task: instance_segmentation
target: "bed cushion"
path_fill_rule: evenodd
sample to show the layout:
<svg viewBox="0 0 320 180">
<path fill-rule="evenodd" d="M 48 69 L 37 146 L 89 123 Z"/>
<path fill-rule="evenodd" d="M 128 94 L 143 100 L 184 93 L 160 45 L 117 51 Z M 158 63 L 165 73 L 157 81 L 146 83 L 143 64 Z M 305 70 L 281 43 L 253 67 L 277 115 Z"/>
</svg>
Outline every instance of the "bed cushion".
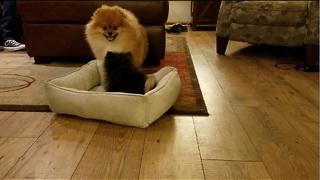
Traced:
<svg viewBox="0 0 320 180">
<path fill-rule="evenodd" d="M 148 127 L 153 122 L 163 115 L 173 104 L 176 100 L 180 92 L 181 82 L 176 68 L 172 67 L 165 67 L 154 73 L 157 84 L 155 88 L 143 95 L 139 94 L 124 93 L 118 92 L 105 92 L 102 84 L 98 60 L 92 60 L 87 64 L 67 75 L 49 80 L 45 81 L 45 89 L 50 109 L 57 114 L 68 114 L 90 119 L 102 120 L 122 125 L 144 128 Z"/>
</svg>

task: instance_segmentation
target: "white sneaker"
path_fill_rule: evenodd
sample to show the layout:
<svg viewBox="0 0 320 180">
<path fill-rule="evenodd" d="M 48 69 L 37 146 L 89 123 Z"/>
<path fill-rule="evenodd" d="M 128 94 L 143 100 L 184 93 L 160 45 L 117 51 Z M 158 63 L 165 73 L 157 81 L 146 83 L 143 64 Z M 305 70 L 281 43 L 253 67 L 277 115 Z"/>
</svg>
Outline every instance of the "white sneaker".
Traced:
<svg viewBox="0 0 320 180">
<path fill-rule="evenodd" d="M 13 51 L 24 50 L 25 48 L 25 44 L 22 44 L 14 40 L 6 40 L 4 44 L 4 49 L 9 51 Z"/>
</svg>

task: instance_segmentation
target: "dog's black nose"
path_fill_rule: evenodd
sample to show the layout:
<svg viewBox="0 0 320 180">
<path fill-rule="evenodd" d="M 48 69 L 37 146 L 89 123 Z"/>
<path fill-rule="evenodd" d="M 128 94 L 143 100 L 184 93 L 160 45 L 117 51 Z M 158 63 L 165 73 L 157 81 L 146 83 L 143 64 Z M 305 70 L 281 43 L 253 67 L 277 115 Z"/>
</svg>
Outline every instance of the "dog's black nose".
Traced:
<svg viewBox="0 0 320 180">
<path fill-rule="evenodd" d="M 107 33 L 109 37 L 110 36 L 112 35 L 112 32 L 109 32 Z"/>
</svg>

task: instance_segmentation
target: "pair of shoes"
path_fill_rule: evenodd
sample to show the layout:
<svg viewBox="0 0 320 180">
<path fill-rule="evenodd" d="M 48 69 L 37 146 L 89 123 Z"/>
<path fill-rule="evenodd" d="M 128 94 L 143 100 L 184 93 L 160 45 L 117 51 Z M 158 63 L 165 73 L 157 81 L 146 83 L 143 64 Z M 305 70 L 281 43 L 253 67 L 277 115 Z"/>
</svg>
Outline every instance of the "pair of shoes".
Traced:
<svg viewBox="0 0 320 180">
<path fill-rule="evenodd" d="M 187 32 L 187 27 L 185 26 L 183 26 L 179 23 L 177 23 L 175 24 L 165 30 L 169 33 L 173 33 L 180 34 L 182 32 Z"/>
<path fill-rule="evenodd" d="M 4 50 L 13 51 L 24 50 L 25 48 L 25 44 L 22 44 L 12 39 L 8 39 L 10 40 L 6 40 L 4 43 Z"/>
<path fill-rule="evenodd" d="M 182 32 L 187 32 L 188 30 L 187 26 L 184 26 L 179 23 L 178 23 L 174 25 L 180 28 Z"/>
<path fill-rule="evenodd" d="M 167 28 L 166 27 L 166 32 L 171 33 L 180 34 L 182 32 L 180 28 L 176 25 L 172 25 L 171 27 Z"/>
</svg>

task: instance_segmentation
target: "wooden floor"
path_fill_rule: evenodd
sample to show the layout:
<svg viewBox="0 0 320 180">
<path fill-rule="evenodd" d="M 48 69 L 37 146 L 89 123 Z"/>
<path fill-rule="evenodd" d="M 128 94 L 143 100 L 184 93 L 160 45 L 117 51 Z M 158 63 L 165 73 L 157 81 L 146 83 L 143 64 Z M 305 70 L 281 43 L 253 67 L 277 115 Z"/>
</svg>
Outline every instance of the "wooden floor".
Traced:
<svg viewBox="0 0 320 180">
<path fill-rule="evenodd" d="M 286 70 L 275 68 L 275 63 L 292 62 L 298 63 L 303 56 L 300 48 L 289 48 L 254 46 L 238 42 L 229 42 L 226 56 L 217 55 L 215 49 L 215 31 L 190 31 L 179 35 L 187 38 L 188 43 L 202 91 L 210 116 L 164 116 L 159 119 L 148 128 L 142 129 L 120 126 L 109 123 L 50 113 L 28 112 L 0 112 L 0 179 L 111 179 L 233 179 L 318 179 L 319 167 L 319 126 L 319 94 L 318 73 L 308 73 L 292 69 Z M 288 66 L 294 67 L 294 65 L 280 64 L 281 67 Z"/>
</svg>

